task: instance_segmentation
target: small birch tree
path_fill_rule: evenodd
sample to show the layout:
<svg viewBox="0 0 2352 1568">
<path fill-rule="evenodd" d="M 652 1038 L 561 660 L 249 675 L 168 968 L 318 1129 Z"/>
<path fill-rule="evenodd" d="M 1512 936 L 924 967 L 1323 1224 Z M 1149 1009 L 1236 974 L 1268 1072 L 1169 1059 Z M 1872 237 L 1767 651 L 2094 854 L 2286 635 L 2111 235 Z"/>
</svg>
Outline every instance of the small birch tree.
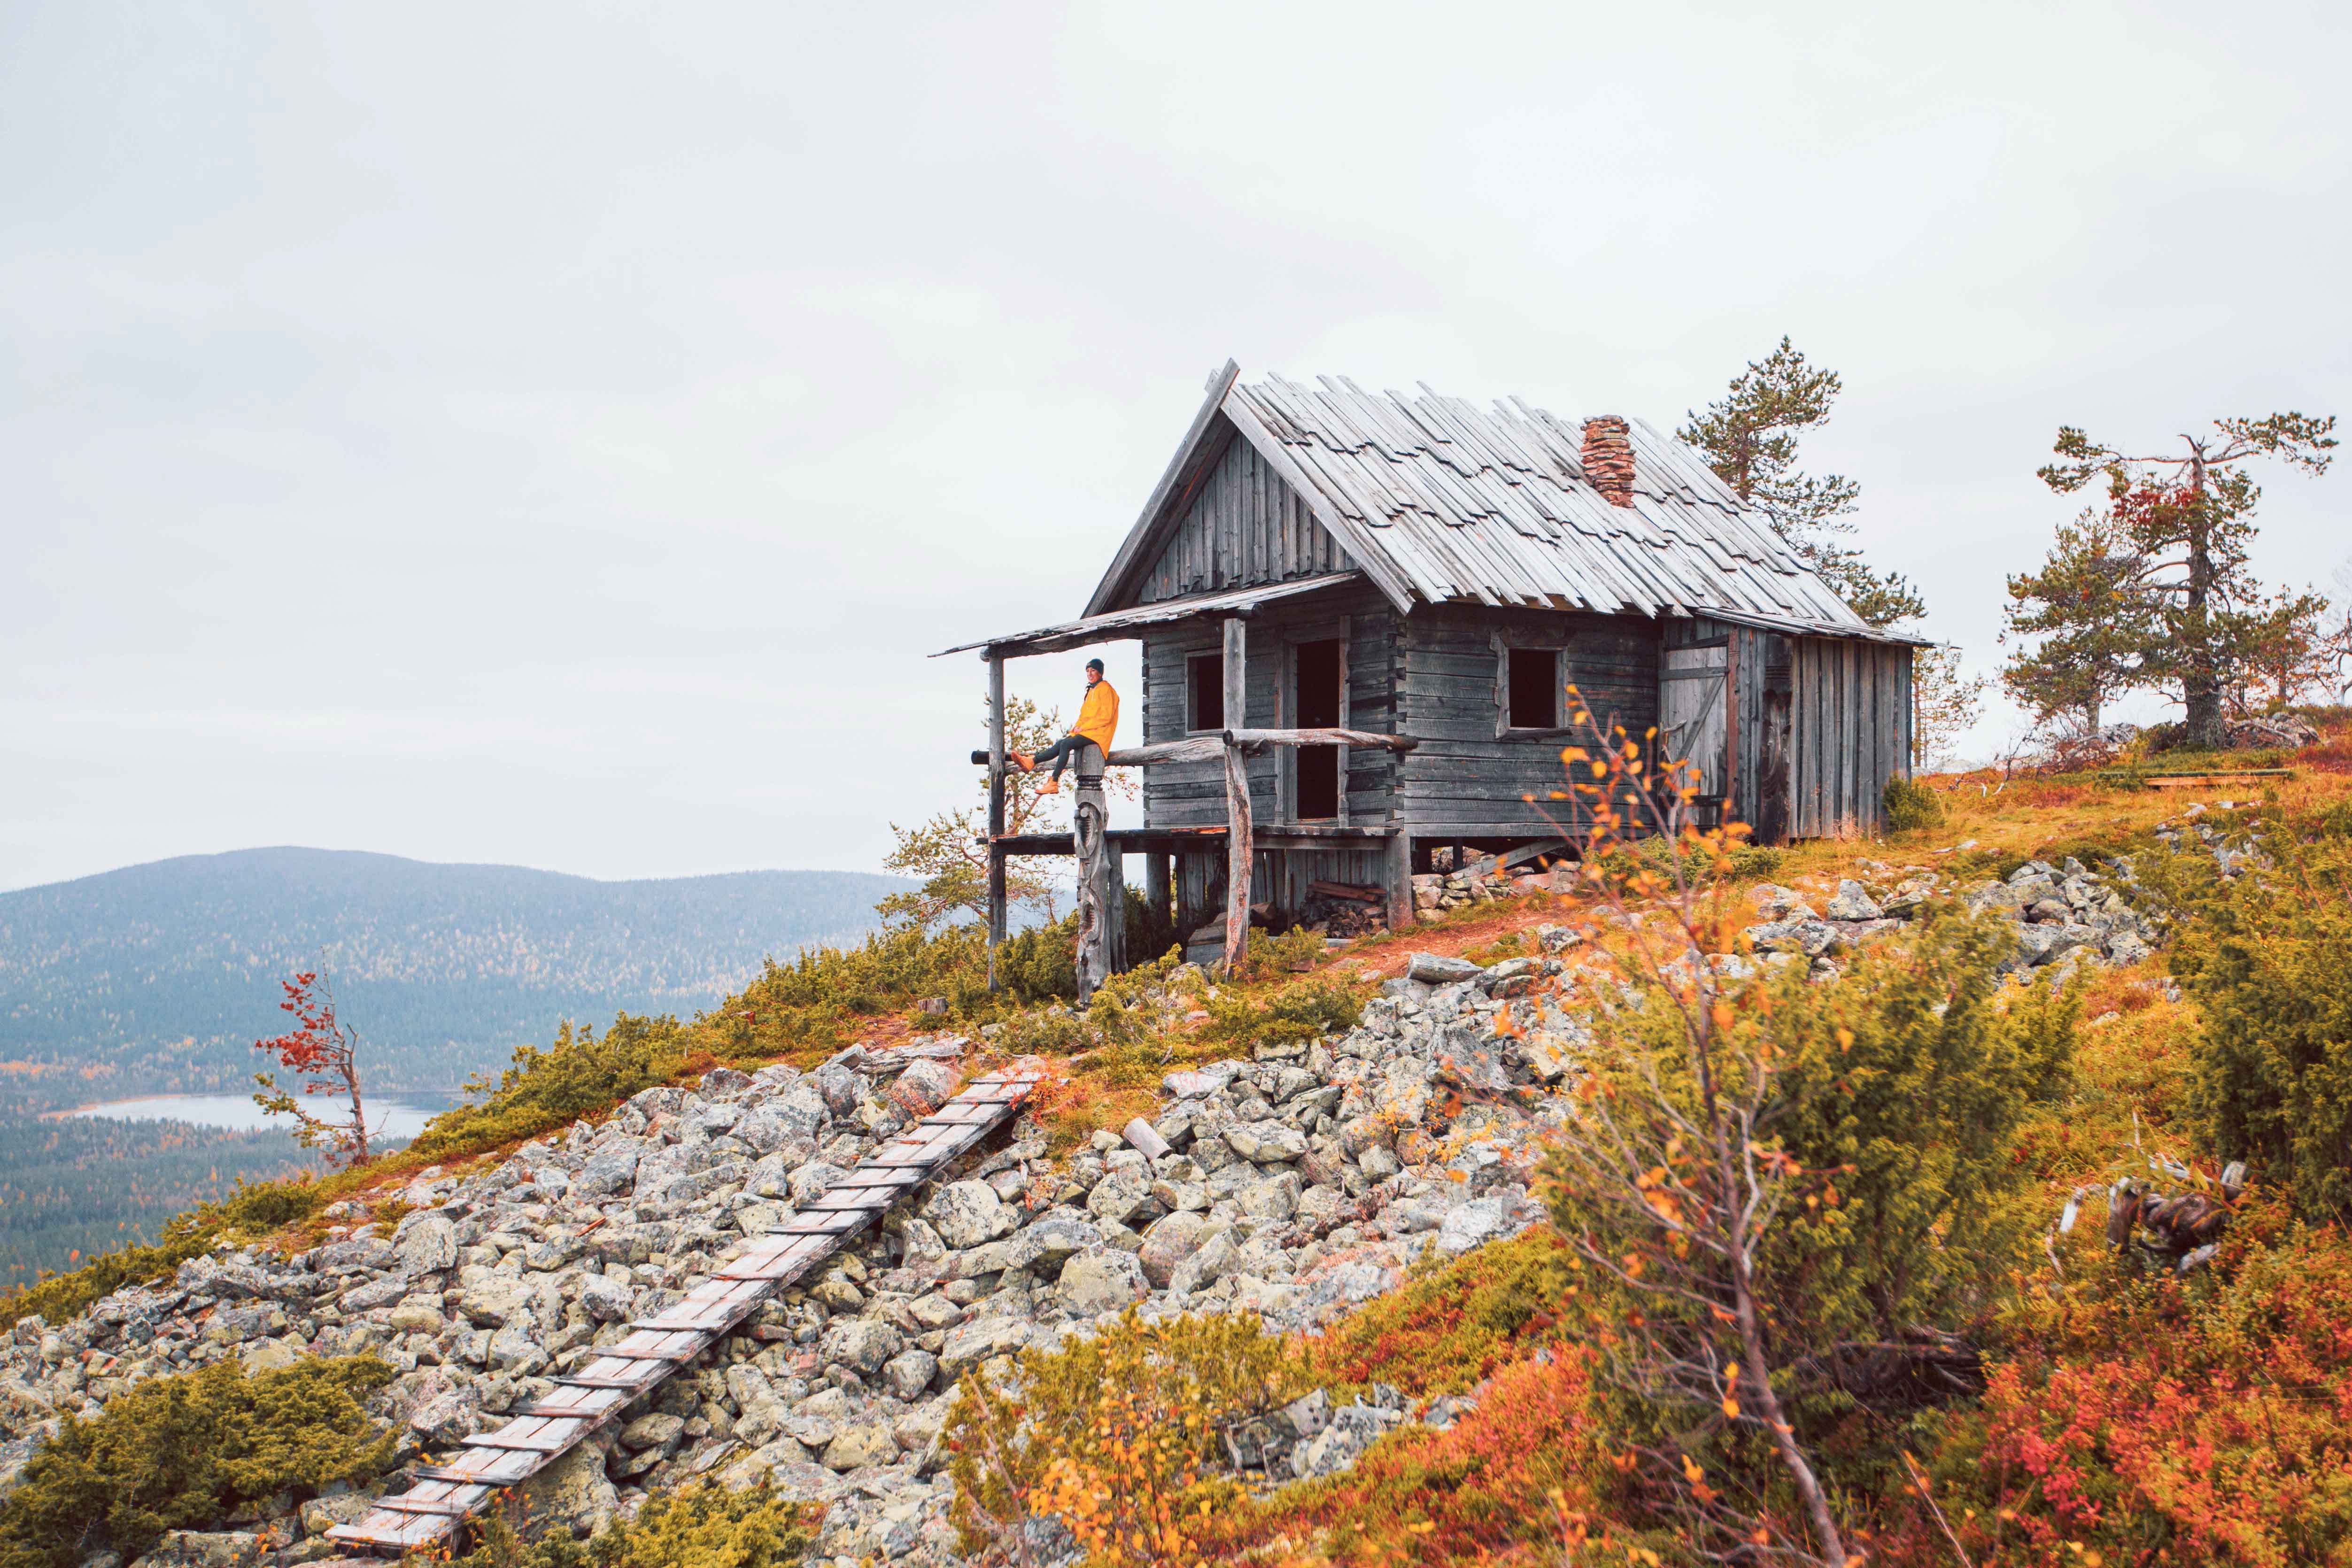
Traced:
<svg viewBox="0 0 2352 1568">
<path fill-rule="evenodd" d="M 296 1077 L 291 1089 L 280 1086 L 271 1072 L 257 1073 L 255 1101 L 265 1112 L 293 1117 L 297 1142 L 305 1148 L 325 1145 L 331 1158 L 354 1166 L 371 1158 L 357 1058 L 362 1040 L 340 1018 L 328 975 L 321 969 L 301 973 L 280 984 L 285 995 L 279 1009 L 295 1016 L 298 1027 L 283 1034 L 256 1042 L 255 1049 L 267 1052 Z M 321 1114 L 310 1103 L 314 1096 L 340 1097 L 345 1104 L 338 1113 Z"/>
</svg>

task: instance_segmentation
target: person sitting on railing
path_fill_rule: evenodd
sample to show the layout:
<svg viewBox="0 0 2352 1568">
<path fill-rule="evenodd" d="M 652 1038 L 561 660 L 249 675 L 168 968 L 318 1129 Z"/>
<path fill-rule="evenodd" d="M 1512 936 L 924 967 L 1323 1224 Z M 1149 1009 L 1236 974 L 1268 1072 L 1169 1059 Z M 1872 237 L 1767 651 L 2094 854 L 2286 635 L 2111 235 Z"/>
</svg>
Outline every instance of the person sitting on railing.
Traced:
<svg viewBox="0 0 2352 1568">
<path fill-rule="evenodd" d="M 1107 755 L 1111 748 L 1118 715 L 1118 697 L 1114 688 L 1103 678 L 1105 666 L 1099 658 L 1090 659 L 1085 666 L 1087 687 L 1073 732 L 1035 754 L 1013 753 L 1010 759 L 1024 771 L 1034 771 L 1037 766 L 1049 760 L 1054 764 L 1051 777 L 1039 791 L 1044 794 L 1058 793 L 1058 781 L 1066 766 L 1079 755 L 1081 747 L 1091 742 Z"/>
</svg>

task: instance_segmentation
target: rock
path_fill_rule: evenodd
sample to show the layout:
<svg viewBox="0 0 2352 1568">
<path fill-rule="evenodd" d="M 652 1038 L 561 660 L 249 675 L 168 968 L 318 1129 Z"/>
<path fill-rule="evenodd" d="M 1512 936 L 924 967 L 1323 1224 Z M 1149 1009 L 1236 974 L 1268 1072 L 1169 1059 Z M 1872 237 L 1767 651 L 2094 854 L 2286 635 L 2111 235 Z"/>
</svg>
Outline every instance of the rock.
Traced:
<svg viewBox="0 0 2352 1568">
<path fill-rule="evenodd" d="M 1870 897 L 1863 883 L 1849 879 L 1841 881 L 1837 894 L 1828 902 L 1823 913 L 1827 919 L 1836 921 L 1865 921 L 1885 918 L 1885 911 Z"/>
<path fill-rule="evenodd" d="M 247 1375 L 280 1370 L 295 1365 L 304 1359 L 304 1353 L 299 1344 L 281 1339 L 264 1339 L 244 1350 L 239 1359 Z"/>
<path fill-rule="evenodd" d="M 1339 1125 L 1339 1135 L 1343 1151 L 1351 1159 L 1360 1158 L 1370 1148 L 1392 1146 L 1395 1130 L 1393 1124 L 1386 1118 L 1374 1114 L 1364 1114 L 1350 1119 Z"/>
<path fill-rule="evenodd" d="M 618 1492 L 605 1473 L 604 1458 L 595 1443 L 583 1443 L 572 1448 L 523 1485 L 521 1491 L 525 1517 L 569 1526 L 574 1534 L 584 1537 L 595 1532 L 618 1511 Z"/>
<path fill-rule="evenodd" d="M 1573 1059 L 1569 1042 L 1561 1037 L 1546 1030 L 1538 1030 L 1519 1039 L 1511 1056 L 1540 1082 L 1549 1084 L 1559 1082 L 1571 1068 Z"/>
<path fill-rule="evenodd" d="M 1120 1310 L 1144 1298 L 1150 1287 L 1136 1254 L 1108 1248 L 1079 1254 L 1068 1260 L 1062 1271 L 1057 1291 L 1072 1313 L 1087 1316 Z"/>
<path fill-rule="evenodd" d="M 1232 1267 L 1236 1250 L 1228 1230 L 1215 1230 L 1191 1256 L 1178 1264 L 1171 1272 L 1169 1288 L 1171 1291 L 1189 1293 L 1198 1291 L 1223 1277 Z"/>
<path fill-rule="evenodd" d="M 592 1321 L 601 1324 L 624 1322 L 633 1314 L 634 1293 L 618 1281 L 600 1275 L 592 1275 L 583 1280 L 575 1291 L 573 1298 Z"/>
<path fill-rule="evenodd" d="M 735 1068 L 719 1067 L 705 1072 L 698 1082 L 698 1091 L 703 1097 L 716 1099 L 734 1096 L 752 1087 L 752 1081 L 750 1075 Z"/>
<path fill-rule="evenodd" d="M 1766 883 L 1751 890 L 1749 895 L 1765 923 L 1801 922 L 1818 918 L 1817 914 L 1796 890 Z"/>
<path fill-rule="evenodd" d="M 1327 1476 L 1349 1469 L 1372 1443 L 1401 1419 L 1399 1413 L 1355 1404 L 1330 1412 L 1327 1426 L 1313 1438 L 1295 1451 L 1292 1459 L 1294 1474 L 1303 1479 Z"/>
<path fill-rule="evenodd" d="M 1112 1171 L 1097 1183 L 1087 1197 L 1087 1209 L 1099 1220 L 1108 1225 L 1123 1225 L 1150 1200 L 1151 1178 L 1147 1171 L 1126 1169 Z"/>
<path fill-rule="evenodd" d="M 1285 1171 L 1265 1177 L 1242 1189 L 1236 1199 L 1244 1215 L 1286 1222 L 1296 1212 L 1303 1186 L 1297 1172 Z"/>
<path fill-rule="evenodd" d="M 983 1361 L 1017 1353 L 1030 1343 L 1032 1328 L 1024 1320 L 1000 1316 L 980 1320 L 949 1331 L 939 1354 L 942 1376 L 950 1380 L 958 1379 L 966 1369 Z"/>
<path fill-rule="evenodd" d="M 1481 967 L 1463 958 L 1416 951 L 1408 960 L 1407 977 L 1433 986 L 1476 979 L 1484 971 Z"/>
<path fill-rule="evenodd" d="M 983 1181 L 966 1180 L 949 1184 L 936 1191 L 924 1209 L 924 1216 L 948 1247 L 958 1250 L 978 1246 L 1011 1233 L 1016 1226 L 1015 1215 L 1004 1206 L 996 1192 Z"/>
<path fill-rule="evenodd" d="M 1223 1140 L 1235 1155 L 1256 1165 L 1282 1164 L 1306 1155 L 1308 1146 L 1305 1134 L 1295 1127 L 1272 1119 L 1229 1125 L 1223 1132 Z"/>
<path fill-rule="evenodd" d="M 940 1364 L 936 1357 L 919 1348 L 904 1352 L 889 1360 L 882 1369 L 883 1380 L 897 1398 L 910 1403 L 920 1398 L 938 1372 Z"/>
<path fill-rule="evenodd" d="M 438 1298 L 410 1298 L 400 1302 L 392 1309 L 386 1325 L 399 1333 L 438 1334 L 447 1322 L 441 1312 Z"/>
<path fill-rule="evenodd" d="M 1018 1232 L 1006 1245 L 1009 1250 L 1009 1266 L 1049 1272 L 1058 1269 L 1066 1259 L 1101 1242 L 1104 1233 L 1100 1227 L 1081 1218 L 1075 1209 L 1051 1209 Z"/>
<path fill-rule="evenodd" d="M 828 1161 L 803 1165 L 793 1172 L 787 1181 L 787 1194 L 795 1205 L 806 1204 L 845 1179 L 847 1172 Z"/>
<path fill-rule="evenodd" d="M 395 1246 L 400 1265 L 409 1273 L 435 1273 L 454 1267 L 458 1258 L 455 1227 L 447 1218 L 432 1214 L 406 1223 Z"/>
<path fill-rule="evenodd" d="M 668 1448 L 676 1445 L 682 1437 L 687 1423 L 676 1415 L 656 1412 L 636 1417 L 623 1427 L 617 1437 L 621 1446 L 634 1451 L 650 1448 Z"/>
<path fill-rule="evenodd" d="M 850 1366 L 862 1375 L 874 1373 L 904 1347 L 898 1332 L 887 1322 L 872 1317 L 835 1321 L 826 1325 L 820 1342 L 820 1354 L 826 1364 Z"/>
<path fill-rule="evenodd" d="M 468 1283 L 461 1292 L 457 1312 L 477 1327 L 496 1328 L 516 1319 L 529 1320 L 532 1297 L 531 1288 L 514 1276 L 492 1274 Z"/>
<path fill-rule="evenodd" d="M 1500 1197 L 1469 1202 L 1449 1211 L 1438 1227 L 1438 1245 L 1441 1250 L 1454 1257 L 1512 1233 L 1511 1203 Z"/>
<path fill-rule="evenodd" d="M 856 1424 L 843 1428 L 824 1448 L 820 1463 L 837 1473 L 892 1463 L 899 1457 L 897 1440 L 888 1424 L 877 1421 Z"/>
<path fill-rule="evenodd" d="M 262 1536 L 247 1531 L 166 1531 L 139 1563 L 162 1568 L 245 1568 L 259 1563 L 267 1545 Z"/>
<path fill-rule="evenodd" d="M 1136 1256 L 1145 1276 L 1155 1288 L 1165 1289 L 1176 1267 L 1197 1251 L 1209 1234 L 1211 1222 L 1202 1215 L 1195 1212 L 1176 1212 L 1162 1218 L 1144 1232 L 1143 1242 Z"/>
<path fill-rule="evenodd" d="M 1538 944 L 1546 954 L 1556 955 L 1583 943 L 1585 937 L 1581 932 L 1573 928 L 1548 923 L 1537 925 Z"/>
<path fill-rule="evenodd" d="M 958 1079 L 954 1069 L 944 1061 L 923 1060 L 911 1064 L 892 1085 L 887 1097 L 910 1122 L 933 1113 L 953 1095 Z"/>
<path fill-rule="evenodd" d="M 438 1448 L 454 1445 L 473 1433 L 480 1406 L 478 1388 L 469 1381 L 446 1389 L 420 1403 L 407 1418 L 407 1426 L 426 1445 Z"/>
</svg>

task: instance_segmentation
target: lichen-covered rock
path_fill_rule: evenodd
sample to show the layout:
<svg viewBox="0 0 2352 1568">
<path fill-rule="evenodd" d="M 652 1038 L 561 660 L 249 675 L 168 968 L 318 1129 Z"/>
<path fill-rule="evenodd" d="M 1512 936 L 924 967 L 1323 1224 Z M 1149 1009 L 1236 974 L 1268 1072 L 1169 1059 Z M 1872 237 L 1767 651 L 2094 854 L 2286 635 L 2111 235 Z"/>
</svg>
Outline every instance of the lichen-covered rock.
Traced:
<svg viewBox="0 0 2352 1568">
<path fill-rule="evenodd" d="M 1150 1201 L 1152 1179 L 1148 1171 L 1136 1169 L 1114 1170 L 1098 1181 L 1087 1196 L 1087 1207 L 1099 1221 L 1110 1225 L 1124 1225 Z"/>
<path fill-rule="evenodd" d="M 1177 1266 L 1198 1250 L 1210 1231 L 1212 1221 L 1199 1212 L 1176 1212 L 1160 1218 L 1143 1233 L 1142 1243 L 1136 1254 L 1139 1267 L 1153 1287 L 1165 1289 Z"/>
<path fill-rule="evenodd" d="M 1060 1297 L 1072 1313 L 1086 1316 L 1118 1311 L 1140 1301 L 1150 1291 L 1150 1283 L 1135 1254 L 1105 1247 L 1075 1256 L 1063 1268 L 1058 1287 Z"/>
<path fill-rule="evenodd" d="M 924 1216 L 948 1247 L 958 1250 L 979 1246 L 1010 1234 L 1016 1227 L 1016 1215 L 1007 1208 L 993 1188 L 982 1180 L 965 1180 L 945 1185 L 933 1195 L 924 1210 Z"/>
<path fill-rule="evenodd" d="M 902 1349 L 903 1342 L 898 1330 L 884 1321 L 871 1317 L 835 1321 L 826 1326 L 820 1342 L 820 1354 L 828 1364 L 849 1366 L 862 1375 L 874 1373 Z"/>
<path fill-rule="evenodd" d="M 1259 1165 L 1279 1164 L 1300 1158 L 1308 1149 L 1306 1134 L 1296 1127 L 1278 1121 L 1264 1120 L 1226 1126 L 1222 1134 L 1227 1145 L 1239 1157 Z"/>
<path fill-rule="evenodd" d="M 1834 921 L 1865 921 L 1882 919 L 1885 912 L 1870 896 L 1864 885 L 1859 881 L 1849 879 L 1840 882 L 1838 892 L 1829 900 L 1822 912 L 1827 919 Z"/>
</svg>

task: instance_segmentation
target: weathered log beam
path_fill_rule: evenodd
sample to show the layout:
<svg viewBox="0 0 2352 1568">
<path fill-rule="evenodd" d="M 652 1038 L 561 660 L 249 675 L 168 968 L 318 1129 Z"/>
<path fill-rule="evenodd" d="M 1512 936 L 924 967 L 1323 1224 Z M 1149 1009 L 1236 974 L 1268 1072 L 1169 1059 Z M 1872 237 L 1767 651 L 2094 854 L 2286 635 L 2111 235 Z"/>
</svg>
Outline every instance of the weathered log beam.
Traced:
<svg viewBox="0 0 2352 1568">
<path fill-rule="evenodd" d="M 1416 749 L 1420 741 L 1415 737 L 1339 728 L 1265 730 L 1233 729 L 1202 734 L 1180 740 L 1115 749 L 1107 754 L 1106 762 L 1112 766 L 1145 766 L 1162 763 L 1209 761 L 1220 758 L 1229 744 L 1239 747 L 1246 754 L 1256 755 L 1271 747 L 1345 745 L 1384 748 L 1402 753 Z M 974 750 L 970 757 L 974 765 L 986 765 L 990 759 L 988 752 Z"/>
</svg>

